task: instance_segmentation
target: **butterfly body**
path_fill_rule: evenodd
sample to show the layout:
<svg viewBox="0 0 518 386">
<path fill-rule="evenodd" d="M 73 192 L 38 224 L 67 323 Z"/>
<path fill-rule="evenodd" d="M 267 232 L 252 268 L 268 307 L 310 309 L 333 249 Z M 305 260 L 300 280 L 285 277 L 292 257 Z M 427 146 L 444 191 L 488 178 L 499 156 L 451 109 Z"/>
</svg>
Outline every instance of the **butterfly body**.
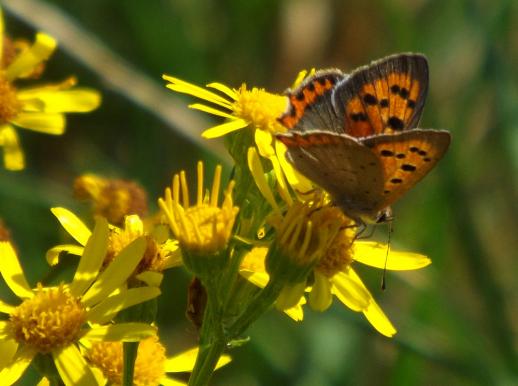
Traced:
<svg viewBox="0 0 518 386">
<path fill-rule="evenodd" d="M 288 94 L 290 105 L 279 121 L 290 130 L 286 133 L 277 135 L 277 139 L 286 144 L 288 161 L 300 172 L 328 192 L 339 207 L 351 218 L 360 223 L 375 223 L 386 218 L 390 206 L 428 173 L 444 155 L 450 143 L 450 134 L 443 130 L 415 129 L 421 115 L 428 87 L 428 67 L 425 57 L 417 54 L 402 54 L 389 57 L 360 68 L 349 75 L 342 74 L 335 70 L 318 72 Z M 318 89 L 315 85 L 324 84 L 323 78 L 327 87 Z"/>
</svg>

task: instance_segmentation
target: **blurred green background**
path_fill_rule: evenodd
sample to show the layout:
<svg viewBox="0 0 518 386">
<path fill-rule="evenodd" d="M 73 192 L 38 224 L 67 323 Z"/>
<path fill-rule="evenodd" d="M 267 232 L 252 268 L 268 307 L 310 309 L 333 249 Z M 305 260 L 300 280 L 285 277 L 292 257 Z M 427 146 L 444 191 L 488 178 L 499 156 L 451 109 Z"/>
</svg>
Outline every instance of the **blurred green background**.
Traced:
<svg viewBox="0 0 518 386">
<path fill-rule="evenodd" d="M 76 176 L 87 171 L 137 180 L 147 188 L 152 204 L 178 169 L 192 171 L 197 160 L 228 160 L 221 150 L 222 140 L 202 141 L 198 133 L 216 121 L 185 108 L 193 100 L 179 97 L 163 89 L 162 72 L 202 85 L 216 80 L 236 88 L 243 82 L 279 93 L 289 86 L 300 69 L 336 67 L 346 71 L 392 53 L 409 51 L 426 53 L 430 66 L 430 91 L 421 126 L 450 129 L 453 137 L 452 148 L 435 170 L 395 206 L 393 246 L 430 255 L 434 265 L 421 271 L 400 274 L 388 273 L 388 290 L 379 291 L 380 272 L 357 268 L 399 331 L 393 340 L 377 334 L 363 317 L 336 304 L 323 315 L 307 310 L 305 321 L 298 325 L 275 311 L 265 316 L 250 330 L 251 342 L 235 351 L 233 364 L 217 372 L 213 384 L 231 386 L 280 385 L 308 386 L 359 385 L 518 385 L 517 335 L 518 323 L 518 186 L 518 1 L 461 1 L 403 0 L 391 1 L 285 0 L 167 0 L 143 1 L 88 0 L 64 1 L 12 0 L 3 2 L 7 29 L 11 35 L 31 39 L 35 30 L 43 29 L 62 43 L 47 67 L 45 80 L 61 80 L 74 73 L 82 84 L 102 90 L 104 100 L 100 109 L 88 115 L 70 115 L 67 134 L 58 138 L 25 131 L 19 133 L 27 156 L 27 169 L 19 174 L 0 170 L 0 215 L 11 229 L 32 284 L 48 272 L 43 253 L 65 237 L 48 209 L 56 204 L 87 214 L 87 207 L 72 201 L 71 184 Z M 167 272 L 159 314 L 160 333 L 171 354 L 196 343 L 196 333 L 184 317 L 187 275 L 179 269 Z M 34 385 L 34 374 L 28 373 L 21 385 Z M 9 298 L 4 286 L 0 288 L 2 299 Z"/>
</svg>

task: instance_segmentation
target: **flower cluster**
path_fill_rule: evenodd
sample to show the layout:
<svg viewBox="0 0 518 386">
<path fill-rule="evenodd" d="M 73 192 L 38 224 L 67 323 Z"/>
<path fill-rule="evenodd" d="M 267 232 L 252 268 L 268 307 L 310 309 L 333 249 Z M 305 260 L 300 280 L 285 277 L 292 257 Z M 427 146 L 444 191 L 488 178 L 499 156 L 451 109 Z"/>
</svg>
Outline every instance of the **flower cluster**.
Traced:
<svg viewBox="0 0 518 386">
<path fill-rule="evenodd" d="M 225 136 L 227 148 L 234 161 L 231 178 L 226 178 L 222 166 L 215 167 L 210 188 L 206 187 L 206 171 L 202 160 L 197 165 L 197 180 L 192 196 L 190 178 L 185 171 L 175 172 L 171 184 L 157 201 L 159 209 L 153 214 L 145 189 L 135 182 L 88 173 L 78 177 L 73 186 L 75 198 L 90 203 L 90 215 L 81 219 L 69 209 L 54 206 L 50 211 L 72 240 L 49 248 L 46 257 L 50 269 L 58 273 L 72 265 L 76 268 L 69 281 L 42 280 L 31 286 L 26 278 L 10 233 L 0 219 L 0 274 L 17 299 L 13 301 L 0 301 L 0 313 L 5 314 L 0 323 L 0 378 L 6 386 L 17 382 L 31 363 L 37 368 L 45 368 L 44 381 L 69 385 L 177 385 L 183 383 L 168 377 L 169 372 L 192 372 L 188 384 L 192 386 L 207 385 L 214 370 L 230 361 L 225 351 L 246 342 L 246 330 L 268 310 L 277 309 L 299 323 L 304 320 L 305 307 L 322 312 L 330 308 L 334 298 L 351 310 L 362 314 L 376 331 L 391 338 L 397 331 L 356 272 L 357 263 L 386 270 L 411 270 L 427 266 L 431 261 L 421 254 L 393 251 L 388 245 L 359 238 L 359 225 L 334 204 L 327 193 L 294 169 L 286 158 L 286 148 L 274 135 L 288 131 L 278 120 L 290 103 L 287 97 L 244 85 L 234 89 L 219 83 L 212 83 L 203 88 L 164 74 L 168 89 L 202 100 L 189 106 L 226 120 L 202 133 L 206 139 Z M 0 139 L 6 169 L 18 170 L 26 166 L 16 127 L 57 135 L 64 134 L 66 112 L 92 112 L 100 103 L 100 94 L 93 90 L 75 87 L 76 81 L 72 76 L 61 83 L 19 88 L 19 79 L 30 80 L 43 76 L 46 61 L 56 48 L 56 40 L 40 32 L 32 45 L 5 37 L 0 27 Z M 200 346 L 168 359 L 157 335 L 155 301 L 160 294 L 164 270 L 180 266 L 193 277 L 188 290 L 188 316 L 198 329 Z M 294 82 L 295 86 L 304 80 L 306 73 L 302 71 Z"/>
</svg>

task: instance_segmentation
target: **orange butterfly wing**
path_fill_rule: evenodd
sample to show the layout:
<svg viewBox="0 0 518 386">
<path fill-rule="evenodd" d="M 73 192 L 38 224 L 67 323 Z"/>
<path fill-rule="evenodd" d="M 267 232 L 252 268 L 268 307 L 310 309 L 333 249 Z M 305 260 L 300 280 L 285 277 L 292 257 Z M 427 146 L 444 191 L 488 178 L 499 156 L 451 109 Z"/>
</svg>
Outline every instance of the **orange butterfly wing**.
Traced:
<svg viewBox="0 0 518 386">
<path fill-rule="evenodd" d="M 397 54 L 374 62 L 356 70 L 344 81 L 337 85 L 333 93 L 333 103 L 344 119 L 342 132 L 355 137 L 364 137 L 376 134 L 388 134 L 414 128 L 418 123 L 422 112 L 428 89 L 428 66 L 426 58 L 419 54 Z"/>
<path fill-rule="evenodd" d="M 289 102 L 286 112 L 278 119 L 280 123 L 290 130 L 304 131 L 318 129 L 324 129 L 333 130 L 333 126 L 338 130 L 342 125 L 342 121 L 341 117 L 337 116 L 333 108 L 331 100 L 333 88 L 346 76 L 339 70 L 335 69 L 317 71 L 313 76 L 306 78 L 298 87 L 293 90 L 288 90 L 287 95 Z"/>
<path fill-rule="evenodd" d="M 380 210 L 390 205 L 403 195 L 431 171 L 446 152 L 449 146 L 451 138 L 449 132 L 442 130 L 432 130 L 414 129 L 402 133 L 374 136 L 360 141 L 379 158 L 383 172 L 383 191 L 379 192 L 384 198 L 378 209 Z"/>
</svg>

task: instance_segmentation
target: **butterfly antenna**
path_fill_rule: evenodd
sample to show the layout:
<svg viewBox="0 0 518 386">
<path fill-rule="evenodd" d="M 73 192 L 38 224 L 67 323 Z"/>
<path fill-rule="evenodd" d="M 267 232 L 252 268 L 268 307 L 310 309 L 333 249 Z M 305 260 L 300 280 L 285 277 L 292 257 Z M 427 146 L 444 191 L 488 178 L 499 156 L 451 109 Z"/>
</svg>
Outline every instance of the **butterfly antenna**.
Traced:
<svg viewBox="0 0 518 386">
<path fill-rule="evenodd" d="M 381 289 L 384 290 L 386 289 L 386 276 L 388 257 L 391 245 L 391 238 L 393 230 L 392 221 L 389 221 L 388 226 L 389 226 L 388 233 L 388 240 L 386 254 L 383 272 L 381 285 Z"/>
</svg>

